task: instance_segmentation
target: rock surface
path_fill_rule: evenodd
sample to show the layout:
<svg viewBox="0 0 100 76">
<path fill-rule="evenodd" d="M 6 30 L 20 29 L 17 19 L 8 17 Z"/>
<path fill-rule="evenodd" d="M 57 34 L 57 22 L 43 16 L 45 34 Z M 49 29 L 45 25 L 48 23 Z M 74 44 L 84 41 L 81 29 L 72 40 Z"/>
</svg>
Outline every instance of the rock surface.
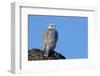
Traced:
<svg viewBox="0 0 100 76">
<path fill-rule="evenodd" d="M 61 59 L 65 59 L 65 57 L 59 53 L 57 53 L 57 52 L 52 50 L 49 54 L 49 57 L 48 58 L 44 57 L 44 50 L 39 49 L 35 48 L 31 49 L 28 51 L 28 59 L 29 61 L 36 60 L 54 60 Z"/>
</svg>

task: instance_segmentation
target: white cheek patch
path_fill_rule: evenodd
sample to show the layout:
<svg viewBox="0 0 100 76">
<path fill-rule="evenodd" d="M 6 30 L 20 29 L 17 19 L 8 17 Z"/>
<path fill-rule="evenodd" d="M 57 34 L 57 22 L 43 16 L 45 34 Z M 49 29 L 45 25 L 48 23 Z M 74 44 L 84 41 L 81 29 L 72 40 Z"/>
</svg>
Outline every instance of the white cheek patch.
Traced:
<svg viewBox="0 0 100 76">
<path fill-rule="evenodd" d="M 50 29 L 52 29 L 52 27 L 50 26 L 47 27 Z"/>
</svg>

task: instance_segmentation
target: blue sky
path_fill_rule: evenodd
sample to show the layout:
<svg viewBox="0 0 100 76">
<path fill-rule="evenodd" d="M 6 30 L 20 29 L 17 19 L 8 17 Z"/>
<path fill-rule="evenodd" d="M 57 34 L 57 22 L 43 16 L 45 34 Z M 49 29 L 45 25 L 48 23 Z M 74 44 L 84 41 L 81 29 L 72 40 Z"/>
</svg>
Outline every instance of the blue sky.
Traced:
<svg viewBox="0 0 100 76">
<path fill-rule="evenodd" d="M 88 56 L 88 17 L 84 17 L 72 16 L 50 16 L 34 15 L 29 15 L 28 18 L 28 47 L 29 49 L 34 48 L 38 48 L 42 49 L 42 38 L 44 30 L 47 29 L 48 25 L 51 24 L 55 24 L 58 32 L 59 37 L 58 40 L 57 45 L 55 50 L 63 55 L 68 59 L 84 58 L 87 58 Z"/>
</svg>

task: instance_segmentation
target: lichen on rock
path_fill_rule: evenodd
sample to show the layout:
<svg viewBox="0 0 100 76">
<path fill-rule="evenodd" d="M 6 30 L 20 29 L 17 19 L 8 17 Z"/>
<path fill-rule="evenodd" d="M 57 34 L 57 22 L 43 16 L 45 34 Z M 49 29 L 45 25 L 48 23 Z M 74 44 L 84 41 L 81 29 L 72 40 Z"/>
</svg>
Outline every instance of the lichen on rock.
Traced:
<svg viewBox="0 0 100 76">
<path fill-rule="evenodd" d="M 51 50 L 52 51 L 48 54 L 50 55 L 46 58 L 45 56 L 44 58 L 44 50 L 39 49 L 35 48 L 31 49 L 29 49 L 28 52 L 28 59 L 29 61 L 36 60 L 54 60 L 61 59 L 65 59 L 65 57 L 59 53 L 55 52 L 57 51 Z"/>
</svg>

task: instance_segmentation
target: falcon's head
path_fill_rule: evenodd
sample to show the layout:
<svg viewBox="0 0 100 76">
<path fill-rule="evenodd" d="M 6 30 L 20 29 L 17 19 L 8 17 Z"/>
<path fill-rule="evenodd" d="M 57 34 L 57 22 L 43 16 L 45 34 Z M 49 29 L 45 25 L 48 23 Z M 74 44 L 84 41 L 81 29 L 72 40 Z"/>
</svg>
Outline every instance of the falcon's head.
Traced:
<svg viewBox="0 0 100 76">
<path fill-rule="evenodd" d="M 49 24 L 48 29 L 56 29 L 56 25 L 52 24 Z"/>
</svg>

